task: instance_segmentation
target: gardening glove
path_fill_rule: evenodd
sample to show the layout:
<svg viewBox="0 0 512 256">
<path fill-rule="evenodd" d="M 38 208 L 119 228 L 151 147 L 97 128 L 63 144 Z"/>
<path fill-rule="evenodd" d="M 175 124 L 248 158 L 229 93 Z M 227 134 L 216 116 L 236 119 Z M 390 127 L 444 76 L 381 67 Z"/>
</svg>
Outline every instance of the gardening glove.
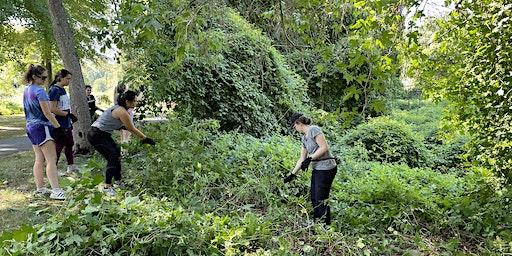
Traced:
<svg viewBox="0 0 512 256">
<path fill-rule="evenodd" d="M 303 170 L 307 170 L 312 160 L 312 158 L 311 157 L 307 157 L 301 164 L 301 169 Z"/>
<path fill-rule="evenodd" d="M 297 178 L 297 175 L 296 175 L 292 173 L 291 174 L 284 178 L 284 183 L 287 183 L 292 181 Z"/>
<path fill-rule="evenodd" d="M 156 143 L 154 140 L 148 137 L 144 138 L 141 142 L 143 144 L 155 145 Z"/>
<path fill-rule="evenodd" d="M 68 113 L 67 116 L 68 117 L 71 119 L 72 123 L 74 123 L 78 121 L 78 119 L 74 114 L 70 113 Z"/>
</svg>

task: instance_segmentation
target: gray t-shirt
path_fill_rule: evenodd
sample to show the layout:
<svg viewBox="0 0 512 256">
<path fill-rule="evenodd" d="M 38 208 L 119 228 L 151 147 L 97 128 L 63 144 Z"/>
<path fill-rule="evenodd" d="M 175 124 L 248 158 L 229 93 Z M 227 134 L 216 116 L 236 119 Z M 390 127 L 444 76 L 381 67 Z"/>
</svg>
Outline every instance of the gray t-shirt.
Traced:
<svg viewBox="0 0 512 256">
<path fill-rule="evenodd" d="M 123 125 L 121 120 L 117 119 L 112 116 L 112 112 L 117 108 L 121 106 L 115 105 L 105 110 L 100 117 L 90 126 L 99 128 L 102 131 L 106 132 L 111 133 L 115 130 L 120 130 Z"/>
<path fill-rule="evenodd" d="M 301 137 L 301 141 L 304 147 L 310 155 L 311 154 L 315 153 L 319 146 L 316 142 L 315 139 L 319 134 L 323 134 L 321 128 L 312 124 L 306 134 Z M 318 170 L 330 170 L 336 167 L 336 162 L 334 159 L 322 160 L 319 159 L 331 158 L 333 157 L 328 149 L 324 154 L 317 158 L 318 161 L 313 161 L 311 162 L 313 169 Z"/>
</svg>

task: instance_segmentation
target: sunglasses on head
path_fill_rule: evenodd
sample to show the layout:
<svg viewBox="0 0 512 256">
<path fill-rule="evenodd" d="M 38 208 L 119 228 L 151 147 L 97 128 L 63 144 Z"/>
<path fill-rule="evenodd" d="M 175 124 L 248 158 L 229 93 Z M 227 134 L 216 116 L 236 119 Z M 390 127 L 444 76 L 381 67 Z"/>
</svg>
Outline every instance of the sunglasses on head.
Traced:
<svg viewBox="0 0 512 256">
<path fill-rule="evenodd" d="M 48 79 L 47 78 L 47 76 L 43 76 L 35 75 L 35 76 L 44 80 Z"/>
</svg>

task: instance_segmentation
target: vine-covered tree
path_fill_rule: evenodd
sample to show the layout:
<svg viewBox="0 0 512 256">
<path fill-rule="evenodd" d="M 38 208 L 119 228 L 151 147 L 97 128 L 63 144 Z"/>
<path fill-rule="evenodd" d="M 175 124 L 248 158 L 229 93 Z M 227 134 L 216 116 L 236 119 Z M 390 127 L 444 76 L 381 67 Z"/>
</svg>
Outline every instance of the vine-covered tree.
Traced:
<svg viewBox="0 0 512 256">
<path fill-rule="evenodd" d="M 451 104 L 450 119 L 455 126 L 468 132 L 473 136 L 470 145 L 470 154 L 476 162 L 484 163 L 512 180 L 512 156 L 510 152 L 512 145 L 511 113 L 512 105 L 512 74 L 509 69 L 512 65 L 512 46 L 509 41 L 512 36 L 512 5 L 507 1 L 502 0 L 494 1 L 475 1 L 463 0 L 458 3 L 456 10 L 452 12 L 447 20 L 440 20 L 433 25 L 437 31 L 421 45 L 415 45 L 409 50 L 412 52 L 411 69 L 429 96 L 436 99 L 447 99 Z"/>
</svg>

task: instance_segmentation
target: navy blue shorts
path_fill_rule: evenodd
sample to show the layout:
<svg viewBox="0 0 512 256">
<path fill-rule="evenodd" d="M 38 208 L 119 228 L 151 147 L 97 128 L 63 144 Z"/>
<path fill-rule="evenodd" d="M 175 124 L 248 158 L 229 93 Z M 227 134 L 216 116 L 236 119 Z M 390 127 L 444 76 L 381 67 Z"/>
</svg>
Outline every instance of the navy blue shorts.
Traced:
<svg viewBox="0 0 512 256">
<path fill-rule="evenodd" d="M 53 130 L 54 130 L 53 126 L 50 126 L 42 124 L 34 124 L 36 125 L 31 125 L 26 127 L 26 130 L 28 137 L 33 145 L 41 146 L 45 143 L 50 140 L 54 140 L 53 137 Z"/>
</svg>

